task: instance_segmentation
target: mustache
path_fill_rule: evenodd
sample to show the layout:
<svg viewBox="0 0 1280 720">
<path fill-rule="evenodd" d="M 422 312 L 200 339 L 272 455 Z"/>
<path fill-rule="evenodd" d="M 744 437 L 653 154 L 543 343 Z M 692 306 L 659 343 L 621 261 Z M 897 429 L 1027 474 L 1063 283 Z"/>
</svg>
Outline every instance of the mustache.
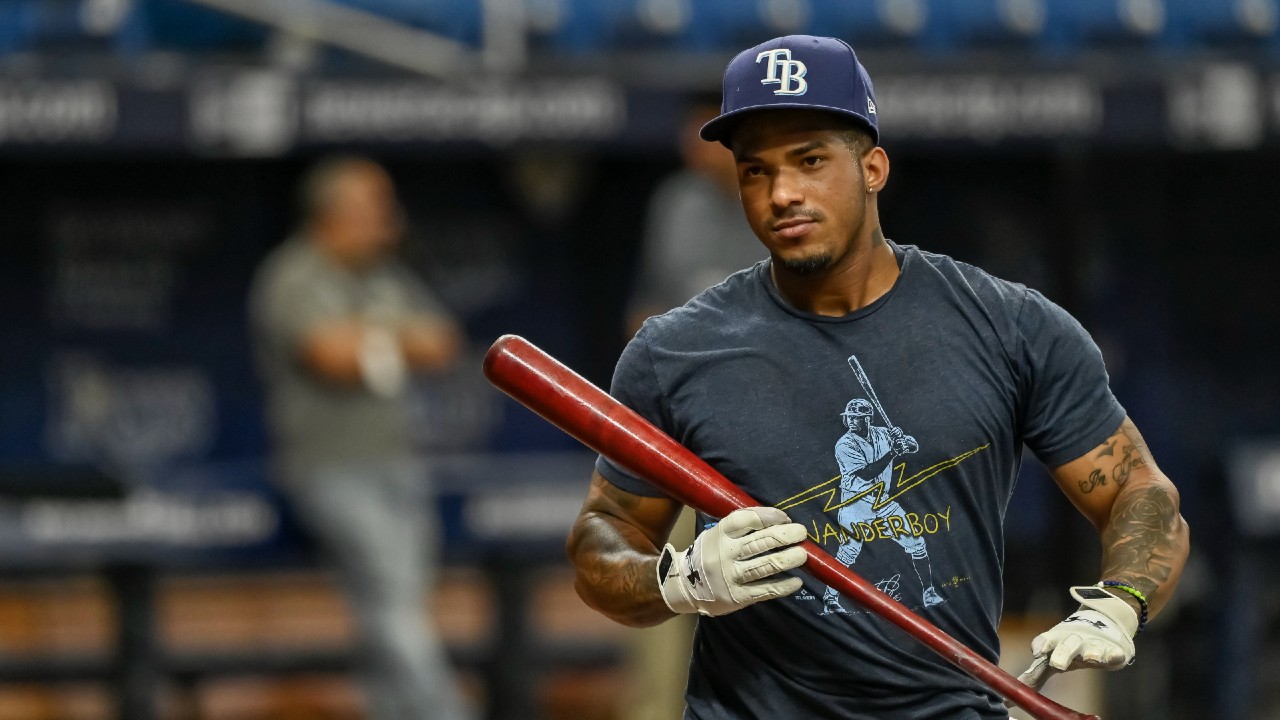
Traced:
<svg viewBox="0 0 1280 720">
<path fill-rule="evenodd" d="M 820 210 L 805 208 L 792 208 L 788 207 L 782 214 L 775 213 L 774 217 L 776 221 L 784 221 L 799 218 L 803 218 L 818 222 L 825 220 L 825 216 Z"/>
</svg>

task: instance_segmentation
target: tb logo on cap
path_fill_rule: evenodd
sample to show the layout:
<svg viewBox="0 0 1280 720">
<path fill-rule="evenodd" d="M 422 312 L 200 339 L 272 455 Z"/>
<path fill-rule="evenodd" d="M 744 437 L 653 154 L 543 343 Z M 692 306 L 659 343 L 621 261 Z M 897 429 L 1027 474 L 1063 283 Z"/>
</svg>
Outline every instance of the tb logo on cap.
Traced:
<svg viewBox="0 0 1280 720">
<path fill-rule="evenodd" d="M 807 72 L 807 68 L 803 62 L 791 59 L 791 50 L 783 48 L 764 51 L 757 56 L 756 63 L 766 60 L 766 76 L 760 83 L 765 84 L 777 84 L 781 87 L 773 91 L 775 95 L 786 95 L 790 96 L 801 95 L 807 92 L 808 84 L 804 78 Z"/>
</svg>

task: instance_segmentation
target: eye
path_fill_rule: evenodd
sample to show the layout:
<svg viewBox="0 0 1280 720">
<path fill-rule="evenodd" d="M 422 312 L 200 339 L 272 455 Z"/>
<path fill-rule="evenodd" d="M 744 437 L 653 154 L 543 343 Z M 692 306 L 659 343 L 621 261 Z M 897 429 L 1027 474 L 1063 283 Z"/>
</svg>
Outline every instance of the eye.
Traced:
<svg viewBox="0 0 1280 720">
<path fill-rule="evenodd" d="M 763 174 L 763 168 L 758 165 L 744 165 L 741 170 L 742 177 L 757 177 Z"/>
<path fill-rule="evenodd" d="M 819 155 L 810 155 L 804 157 L 802 162 L 809 167 L 816 167 L 820 165 L 824 162 L 825 158 Z"/>
</svg>

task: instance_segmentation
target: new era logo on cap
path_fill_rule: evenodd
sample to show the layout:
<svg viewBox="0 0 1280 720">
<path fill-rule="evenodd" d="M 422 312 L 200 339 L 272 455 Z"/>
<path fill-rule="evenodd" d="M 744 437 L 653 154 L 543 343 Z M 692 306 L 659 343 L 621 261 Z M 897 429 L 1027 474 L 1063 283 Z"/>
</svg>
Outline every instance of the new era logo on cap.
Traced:
<svg viewBox="0 0 1280 720">
<path fill-rule="evenodd" d="M 832 112 L 851 118 L 866 129 L 875 141 L 879 140 L 877 115 L 873 89 L 869 76 L 848 44 L 838 39 L 801 35 L 793 35 L 774 39 L 739 54 L 729 63 L 724 76 L 721 114 L 702 128 L 700 134 L 704 140 L 725 142 L 737 119 L 745 113 L 778 108 L 803 108 Z"/>
</svg>

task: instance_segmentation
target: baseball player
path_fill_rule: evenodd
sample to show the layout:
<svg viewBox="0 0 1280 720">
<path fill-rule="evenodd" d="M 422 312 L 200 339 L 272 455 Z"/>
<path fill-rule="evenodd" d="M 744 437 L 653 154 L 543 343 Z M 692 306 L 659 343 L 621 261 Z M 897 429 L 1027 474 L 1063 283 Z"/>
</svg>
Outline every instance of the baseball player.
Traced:
<svg viewBox="0 0 1280 720">
<path fill-rule="evenodd" d="M 968 720 L 1009 717 L 997 694 L 871 613 L 822 613 L 826 588 L 796 571 L 807 557 L 798 544 L 807 537 L 836 554 L 852 532 L 837 517 L 847 490 L 832 483 L 831 418 L 844 412 L 851 431 L 838 482 L 852 490 L 865 486 L 876 513 L 857 524 L 864 543 L 856 571 L 886 592 L 902 587 L 926 541 L 931 572 L 949 579 L 937 602 L 917 608 L 934 624 L 994 663 L 998 658 L 998 625 L 1003 597 L 1003 519 L 1026 446 L 1046 465 L 1059 488 L 1099 531 L 1102 574 L 1066 591 L 1081 607 L 1033 640 L 1034 663 L 1023 680 L 1034 685 L 1052 672 L 1089 668 L 1121 669 L 1135 658 L 1135 638 L 1173 593 L 1189 552 L 1189 530 L 1179 511 L 1179 495 L 1113 395 L 1098 347 L 1075 319 L 1037 292 L 949 258 L 885 238 L 877 207 L 890 173 L 871 79 L 851 47 L 838 39 L 787 35 L 737 54 L 725 69 L 721 112 L 700 134 L 733 150 L 744 216 L 770 256 L 702 292 L 680 308 L 646 321 L 617 362 L 610 393 L 690 449 L 761 503 L 719 519 L 700 517 L 698 537 L 685 549 L 666 541 L 681 505 L 605 457 L 598 458 L 586 500 L 567 541 L 585 603 L 621 623 L 647 627 L 682 613 L 700 614 L 686 695 L 685 720 L 938 718 Z M 859 398 L 873 399 L 861 368 L 875 373 L 874 404 L 893 407 L 895 424 L 913 435 L 873 426 Z M 884 515 L 888 501 L 911 511 Z"/>
<path fill-rule="evenodd" d="M 873 406 L 867 399 L 857 398 L 849 401 L 841 415 L 848 431 L 836 442 L 835 454 L 840 470 L 840 507 L 838 518 L 840 526 L 849 531 L 846 541 L 840 545 L 835 555 L 840 562 L 852 567 L 862 550 L 864 541 L 860 528 L 870 521 L 898 517 L 895 527 L 909 528 L 910 524 L 902 507 L 894 500 L 883 501 L 876 490 L 891 487 L 892 461 L 900 456 L 917 452 L 919 447 L 914 437 L 907 435 L 898 427 L 886 428 L 872 425 Z M 909 532 L 894 533 L 894 539 L 912 558 L 915 572 L 923 588 L 923 605 L 927 607 L 944 602 L 934 587 L 925 539 L 920 535 Z M 839 602 L 837 590 L 827 586 L 823 596 L 823 614 L 846 612 Z"/>
</svg>

